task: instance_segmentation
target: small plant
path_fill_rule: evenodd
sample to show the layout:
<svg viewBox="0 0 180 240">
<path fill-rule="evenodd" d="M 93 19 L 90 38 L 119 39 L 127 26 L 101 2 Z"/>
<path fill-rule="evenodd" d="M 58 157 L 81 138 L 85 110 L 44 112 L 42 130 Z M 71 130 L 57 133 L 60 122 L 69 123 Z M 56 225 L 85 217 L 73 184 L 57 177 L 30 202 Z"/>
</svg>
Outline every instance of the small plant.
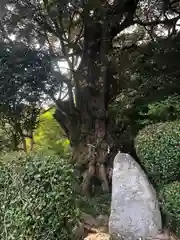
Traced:
<svg viewBox="0 0 180 240">
<path fill-rule="evenodd" d="M 162 209 L 166 217 L 166 219 L 168 226 L 169 227 L 174 231 L 175 231 L 178 236 L 180 236 L 180 182 L 178 182 L 176 181 L 165 186 L 160 192 L 160 197 L 161 201 Z"/>
<path fill-rule="evenodd" d="M 180 173 L 180 121 L 171 121 L 173 122 L 157 123 L 159 124 L 150 125 L 141 130 L 137 136 L 135 142 L 136 151 L 139 158 L 142 164 L 145 168 L 149 176 L 153 181 L 156 186 L 161 187 L 163 185 L 179 179 Z"/>
<path fill-rule="evenodd" d="M 78 202 L 78 206 L 80 207 L 81 211 L 94 216 L 95 217 L 99 216 L 99 214 L 109 215 L 110 213 L 110 206 L 111 198 L 110 194 L 105 193 L 107 194 L 102 194 L 99 196 L 95 196 L 91 198 L 84 197 L 80 196 Z"/>
<path fill-rule="evenodd" d="M 76 204 L 76 197 L 74 191 L 74 186 L 75 180 L 73 171 L 71 165 L 67 164 L 67 161 L 60 159 L 56 156 L 47 156 L 39 155 L 19 156 L 18 161 L 16 156 L 12 161 L 12 156 L 9 154 L 9 162 L 7 155 L 4 162 L 1 157 L 0 166 L 0 239 L 12 240 L 15 239 L 22 240 L 26 239 L 41 240 L 57 240 L 59 239 L 64 240 L 71 239 L 73 226 L 75 226 L 79 218 L 79 210 Z"/>
</svg>

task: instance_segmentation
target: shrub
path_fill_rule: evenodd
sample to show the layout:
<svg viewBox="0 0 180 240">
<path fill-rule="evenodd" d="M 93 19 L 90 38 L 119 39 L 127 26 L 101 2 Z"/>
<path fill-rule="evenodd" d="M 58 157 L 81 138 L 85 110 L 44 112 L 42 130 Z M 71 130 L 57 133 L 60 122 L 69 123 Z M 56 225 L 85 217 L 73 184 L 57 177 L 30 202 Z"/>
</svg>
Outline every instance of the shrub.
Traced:
<svg viewBox="0 0 180 240">
<path fill-rule="evenodd" d="M 172 122 L 159 123 L 154 125 L 150 125 L 140 131 L 136 138 L 135 143 L 136 151 L 139 158 L 142 164 L 145 168 L 150 177 L 154 182 L 156 186 L 160 186 L 173 181 L 178 180 L 180 173 L 180 121 L 176 121 Z"/>
<path fill-rule="evenodd" d="M 99 214 L 108 215 L 110 214 L 110 209 L 111 195 L 106 193 L 105 194 L 101 194 L 98 196 L 94 196 L 91 198 L 84 197 L 80 196 L 78 200 L 78 206 L 80 207 L 81 211 L 94 216 L 95 217 L 97 217 Z"/>
<path fill-rule="evenodd" d="M 162 207 L 162 209 L 166 217 L 166 221 L 167 221 L 169 227 L 174 231 L 175 231 L 178 236 L 180 236 L 180 182 L 177 182 L 177 181 L 167 185 L 161 190 L 160 195 Z"/>
<path fill-rule="evenodd" d="M 151 103 L 139 106 L 139 117 L 138 122 L 140 125 L 140 127 L 144 125 L 145 126 L 150 125 L 148 124 L 153 124 L 161 122 L 174 121 L 178 119 L 180 119 L 180 98 L 179 94 L 174 94 L 167 97 L 164 97 L 164 99 L 161 99 L 162 98 L 161 94 L 159 97 L 160 97 L 161 100 L 158 100 Z"/>
<path fill-rule="evenodd" d="M 64 240 L 71 239 L 72 228 L 76 223 L 78 221 L 79 211 L 76 205 L 76 199 L 74 193 L 74 182 L 75 184 L 74 174 L 70 164 L 69 166 L 66 161 L 55 156 L 33 155 L 24 157 L 23 155 L 17 158 L 17 153 L 14 159 L 10 154 L 9 157 L 9 161 L 7 155 L 4 162 L 1 158 L 0 165 L 0 228 L 0 239 L 17 239 L 22 240 L 27 239 L 40 240 L 45 239 L 52 240 L 59 239 Z"/>
</svg>

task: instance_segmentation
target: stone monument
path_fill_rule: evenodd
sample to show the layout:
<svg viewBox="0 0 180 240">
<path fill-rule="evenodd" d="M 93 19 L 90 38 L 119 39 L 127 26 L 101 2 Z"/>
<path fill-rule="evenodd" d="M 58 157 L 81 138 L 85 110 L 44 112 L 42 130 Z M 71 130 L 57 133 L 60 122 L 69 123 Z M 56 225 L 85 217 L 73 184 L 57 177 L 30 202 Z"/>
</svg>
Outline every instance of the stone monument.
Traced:
<svg viewBox="0 0 180 240">
<path fill-rule="evenodd" d="M 162 227 L 161 213 L 160 212 L 157 198 L 156 193 L 151 184 L 150 184 L 146 175 L 138 163 L 128 154 L 119 152 L 116 156 L 114 160 L 113 174 L 112 181 L 112 193 L 111 208 L 111 212 L 109 220 L 109 232 L 113 237 L 113 239 L 118 240 L 122 239 L 131 240 L 135 240 L 141 237 L 144 239 L 148 238 L 149 239 L 154 238 L 161 231 Z"/>
</svg>

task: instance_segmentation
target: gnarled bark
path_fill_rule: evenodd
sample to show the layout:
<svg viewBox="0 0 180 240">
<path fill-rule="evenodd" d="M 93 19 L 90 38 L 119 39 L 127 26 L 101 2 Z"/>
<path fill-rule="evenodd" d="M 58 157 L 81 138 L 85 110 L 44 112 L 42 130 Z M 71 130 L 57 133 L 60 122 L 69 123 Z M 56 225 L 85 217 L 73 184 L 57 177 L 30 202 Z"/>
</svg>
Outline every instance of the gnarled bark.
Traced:
<svg viewBox="0 0 180 240">
<path fill-rule="evenodd" d="M 73 149 L 73 154 L 72 161 L 76 167 L 76 168 L 81 169 L 80 170 L 82 174 L 82 183 L 81 187 L 83 195 L 88 195 L 93 192 L 92 191 L 93 185 L 94 183 L 93 179 L 97 179 L 101 183 L 102 191 L 107 192 L 111 191 L 110 190 L 111 178 L 112 159 L 109 159 L 108 144 L 108 139 L 104 139 L 100 142 L 96 144 L 96 140 L 94 137 L 94 142 L 89 143 L 88 140 L 88 134 L 87 137 L 86 141 L 81 142 L 76 146 Z M 91 140 L 92 138 L 92 132 L 91 134 Z"/>
<path fill-rule="evenodd" d="M 114 145 L 113 140 L 110 133 L 107 122 L 107 118 L 100 118 L 94 119 L 94 115 L 88 115 L 87 112 L 76 115 L 76 121 L 74 122 L 69 120 L 67 116 L 65 122 L 67 131 L 73 150 L 72 162 L 76 168 L 80 170 L 82 179 L 81 190 L 84 195 L 88 195 L 93 192 L 94 179 L 98 179 L 101 184 L 102 190 L 106 192 L 110 191 L 111 179 L 111 173 L 112 163 L 113 157 L 110 158 L 109 149 Z M 61 115 L 58 109 L 55 115 L 56 119 L 60 122 L 62 118 L 58 119 Z"/>
</svg>

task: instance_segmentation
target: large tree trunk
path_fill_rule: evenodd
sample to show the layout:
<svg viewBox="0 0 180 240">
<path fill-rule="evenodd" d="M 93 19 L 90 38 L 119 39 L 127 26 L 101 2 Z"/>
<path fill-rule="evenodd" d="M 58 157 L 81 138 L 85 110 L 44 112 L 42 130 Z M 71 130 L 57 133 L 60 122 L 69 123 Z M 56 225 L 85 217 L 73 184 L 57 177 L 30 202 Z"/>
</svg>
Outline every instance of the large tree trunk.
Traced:
<svg viewBox="0 0 180 240">
<path fill-rule="evenodd" d="M 82 178 L 82 194 L 89 195 L 92 191 L 95 180 L 99 180 L 103 191 L 110 191 L 110 183 L 109 179 L 110 173 L 107 161 L 108 159 L 108 149 L 114 144 L 109 130 L 108 117 L 108 88 L 107 84 L 108 72 L 108 65 L 107 54 L 110 48 L 110 41 L 103 41 L 101 45 L 101 37 L 102 31 L 98 31 L 101 27 L 100 23 L 98 28 L 94 29 L 94 25 L 88 24 L 87 29 L 85 27 L 85 33 L 87 41 L 85 41 L 85 50 L 83 55 L 81 64 L 74 78 L 76 86 L 76 107 L 71 104 L 69 99 L 70 106 L 68 115 L 67 110 L 62 112 L 62 103 L 57 103 L 58 109 L 55 116 L 65 131 L 70 140 L 73 150 L 73 164 L 80 170 Z M 103 34 L 106 34 L 106 30 Z"/>
<path fill-rule="evenodd" d="M 104 99 L 99 93 L 99 96 L 95 98 L 93 94 L 94 93 L 88 94 L 88 101 L 86 101 L 87 94 L 86 89 L 83 88 L 81 97 L 82 97 L 81 103 L 85 103 L 86 108 L 89 101 L 91 109 L 92 109 L 93 102 L 92 99 L 95 99 L 94 112 L 88 111 L 84 106 L 83 111 L 77 113 L 76 111 L 70 116 L 64 115 L 60 110 L 56 110 L 55 117 L 61 125 L 63 125 L 70 140 L 73 150 L 72 162 L 76 168 L 80 171 L 82 179 L 81 190 L 83 195 L 88 195 L 95 192 L 93 192 L 94 184 L 95 186 L 98 181 L 101 185 L 102 191 L 109 192 L 111 188 L 112 162 L 113 164 L 114 151 L 111 150 L 116 149 L 115 143 L 112 136 L 111 132 L 109 118 L 108 120 L 107 110 L 103 111 L 102 105 L 104 104 Z M 62 124 L 67 123 L 64 125 Z"/>
<path fill-rule="evenodd" d="M 108 134 L 101 139 L 101 141 L 97 142 L 97 136 L 98 134 L 102 134 L 100 129 L 98 130 L 89 132 L 89 135 L 87 132 L 87 136 L 80 141 L 79 144 L 73 147 L 73 154 L 72 161 L 76 168 L 80 170 L 82 178 L 82 184 L 81 188 L 83 194 L 88 195 L 93 192 L 93 188 L 95 183 L 99 182 L 101 184 L 102 190 L 102 191 L 106 192 L 110 192 L 111 174 L 112 164 L 112 160 L 110 157 L 109 151 L 110 147 L 109 138 Z"/>
<path fill-rule="evenodd" d="M 17 136 L 19 136 L 20 141 L 22 145 L 22 150 L 23 148 L 24 152 L 27 152 L 27 149 L 26 140 L 22 130 L 20 122 L 19 122 L 15 120 L 14 121 L 14 129 L 16 133 Z"/>
<path fill-rule="evenodd" d="M 76 72 L 74 72 L 73 80 L 75 89 L 75 103 L 73 102 L 72 91 L 71 93 L 72 87 L 68 87 L 69 99 L 66 106 L 65 102 L 57 101 L 57 110 L 55 114 L 55 117 L 63 128 L 70 140 L 73 150 L 73 162 L 75 166 L 81 170 L 82 178 L 82 193 L 87 195 L 91 191 L 94 177 L 100 180 L 103 191 L 110 191 L 109 180 L 111 174 L 109 168 L 113 161 L 113 156 L 109 162 L 108 148 L 112 148 L 115 143 L 113 140 L 109 126 L 108 106 L 113 97 L 115 97 L 121 87 L 118 81 L 113 76 L 109 54 L 112 49 L 112 41 L 114 37 L 132 23 L 133 17 L 138 1 L 132 1 L 133 6 L 127 9 L 121 3 L 119 6 L 119 1 L 115 1 L 115 6 L 111 9 L 107 1 L 102 1 L 102 7 L 94 6 L 93 18 L 89 12 L 83 15 L 83 23 L 84 27 L 83 38 L 84 38 L 83 51 L 81 63 Z M 125 18 L 123 18 L 124 11 L 126 14 Z"/>
<path fill-rule="evenodd" d="M 18 139 L 17 134 L 13 133 L 12 136 L 12 151 L 18 151 L 18 147 L 19 143 Z"/>
</svg>

